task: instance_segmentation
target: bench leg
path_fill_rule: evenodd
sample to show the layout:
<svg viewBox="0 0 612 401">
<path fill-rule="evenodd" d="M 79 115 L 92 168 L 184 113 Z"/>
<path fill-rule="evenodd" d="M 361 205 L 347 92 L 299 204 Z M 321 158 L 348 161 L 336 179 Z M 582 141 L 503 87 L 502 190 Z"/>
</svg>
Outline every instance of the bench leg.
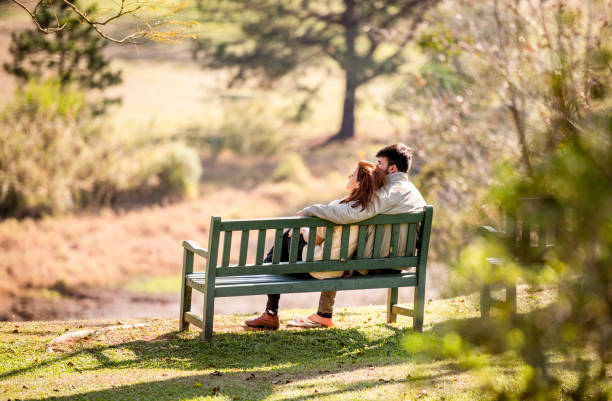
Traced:
<svg viewBox="0 0 612 401">
<path fill-rule="evenodd" d="M 205 296 L 203 310 L 203 327 L 201 335 L 201 340 L 211 341 L 213 332 L 214 308 L 214 290 L 212 291 L 206 291 Z"/>
<path fill-rule="evenodd" d="M 193 273 L 194 256 L 193 252 L 184 249 L 183 256 L 183 265 L 181 277 L 182 282 L 181 287 L 181 298 L 179 322 L 179 332 L 181 332 L 189 329 L 189 323 L 185 321 L 185 313 L 191 310 L 191 300 L 192 288 L 187 286 L 186 279 L 187 275 Z"/>
<path fill-rule="evenodd" d="M 515 314 L 517 313 L 517 296 L 516 285 L 514 284 L 515 285 L 510 285 L 506 286 L 506 305 L 510 314 Z"/>
<path fill-rule="evenodd" d="M 413 327 L 414 331 L 422 332 L 423 326 L 424 316 L 425 294 L 425 286 L 424 281 L 422 284 L 415 287 L 414 294 L 414 306 Z"/>
<path fill-rule="evenodd" d="M 490 313 L 491 301 L 492 301 L 491 296 L 491 285 L 483 285 L 480 295 L 480 302 L 481 318 L 488 318 Z"/>
<path fill-rule="evenodd" d="M 183 282 L 181 294 L 180 314 L 179 319 L 179 332 L 185 331 L 189 329 L 189 323 L 185 319 L 185 313 L 191 311 L 191 306 L 192 288 L 187 286 L 186 286 L 184 277 Z"/>
<path fill-rule="evenodd" d="M 387 323 L 391 323 L 396 322 L 397 316 L 398 315 L 392 312 L 392 307 L 398 303 L 398 288 L 389 288 L 388 290 L 387 301 Z"/>
</svg>

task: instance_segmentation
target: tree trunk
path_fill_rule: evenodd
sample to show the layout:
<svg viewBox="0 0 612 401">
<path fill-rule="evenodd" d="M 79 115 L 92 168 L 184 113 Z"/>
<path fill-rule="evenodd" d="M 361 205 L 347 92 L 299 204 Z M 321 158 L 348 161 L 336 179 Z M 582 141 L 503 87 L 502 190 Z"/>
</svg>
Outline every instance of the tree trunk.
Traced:
<svg viewBox="0 0 612 401">
<path fill-rule="evenodd" d="M 517 104 L 516 95 L 515 93 L 512 93 L 510 109 L 512 114 L 519 139 L 519 143 L 520 143 L 523 162 L 526 168 L 528 176 L 531 177 L 533 176 L 533 168 L 530 159 L 529 154 L 529 150 L 525 131 L 524 113 L 522 113 Z M 525 102 L 521 102 L 521 110 Z"/>
<path fill-rule="evenodd" d="M 345 71 L 346 78 L 345 87 L 345 93 L 341 126 L 337 134 L 330 138 L 330 141 L 335 140 L 343 140 L 353 138 L 355 131 L 355 93 L 358 86 L 357 82 L 355 41 L 356 41 L 358 26 L 354 16 L 354 12 L 355 4 L 353 0 L 345 0 L 346 9 L 343 17 L 345 29 L 346 51 L 346 57 L 343 63 L 342 67 Z"/>
<path fill-rule="evenodd" d="M 356 86 L 354 83 L 354 78 L 349 76 L 349 72 L 347 71 L 345 95 L 343 108 L 343 112 L 341 126 L 339 132 L 332 138 L 340 140 L 347 139 L 354 137 L 355 117 L 354 113 L 355 109 L 355 96 Z"/>
</svg>

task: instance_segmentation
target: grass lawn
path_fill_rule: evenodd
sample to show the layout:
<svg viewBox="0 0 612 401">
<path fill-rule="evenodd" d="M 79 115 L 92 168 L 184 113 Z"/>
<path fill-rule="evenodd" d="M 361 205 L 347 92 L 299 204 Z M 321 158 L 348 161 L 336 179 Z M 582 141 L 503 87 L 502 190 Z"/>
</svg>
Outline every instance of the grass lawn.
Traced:
<svg viewBox="0 0 612 401">
<path fill-rule="evenodd" d="M 428 354 L 404 344 L 418 338 L 428 341 L 440 341 L 451 322 L 473 322 L 478 320 L 477 295 L 428 302 L 424 334 L 412 334 L 410 318 L 400 317 L 397 323 L 387 325 L 383 306 L 339 308 L 335 316 L 336 328 L 303 330 L 283 328 L 278 331 L 247 331 L 241 322 L 252 315 L 216 315 L 214 340 L 209 343 L 198 341 L 199 329 L 177 334 L 176 319 L 157 319 L 113 321 L 70 321 L 11 323 L 0 323 L 0 400 L 36 400 L 40 399 L 73 400 L 89 399 L 96 400 L 198 400 L 211 399 L 234 400 L 287 400 L 318 399 L 335 400 L 374 399 L 397 400 L 401 399 L 462 400 L 486 399 L 490 396 L 480 388 L 486 384 L 514 388 L 521 385 L 521 365 L 517 358 L 507 354 L 478 356 L 490 361 L 489 368 L 468 369 L 465 360 Z M 543 307 L 555 297 L 552 289 L 529 290 L 523 287 L 518 292 L 522 312 Z M 64 333 L 93 329 L 88 335 L 59 343 L 56 338 Z M 560 370 L 565 386 L 573 386 L 573 373 Z M 313 311 L 283 311 L 281 320 Z M 119 324 L 121 328 L 107 329 Z"/>
</svg>

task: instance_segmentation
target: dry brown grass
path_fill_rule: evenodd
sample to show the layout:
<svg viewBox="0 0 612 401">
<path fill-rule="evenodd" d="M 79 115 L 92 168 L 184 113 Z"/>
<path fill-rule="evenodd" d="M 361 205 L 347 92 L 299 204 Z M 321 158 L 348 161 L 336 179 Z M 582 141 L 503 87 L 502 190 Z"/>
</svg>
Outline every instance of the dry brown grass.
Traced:
<svg viewBox="0 0 612 401">
<path fill-rule="evenodd" d="M 321 193 L 321 188 L 330 187 L 329 182 L 313 179 L 310 188 L 290 183 L 267 183 L 253 190 L 245 189 L 219 188 L 212 184 L 203 186 L 202 196 L 197 199 L 172 204 L 152 206 L 126 212 L 106 210 L 96 214 L 47 218 L 37 221 L 31 219 L 20 221 L 9 219 L 0 223 L 0 276 L 8 278 L 0 281 L 0 291 L 14 295 L 25 288 L 32 287 L 36 288 L 116 285 L 138 276 L 176 274 L 180 268 L 182 255 L 181 240 L 192 239 L 206 246 L 210 216 L 219 215 L 228 218 L 260 217 L 291 214 L 299 209 L 312 194 Z M 326 190 L 327 194 L 333 194 L 334 190 Z"/>
<path fill-rule="evenodd" d="M 373 110 L 358 114 L 359 140 L 310 152 L 308 146 L 331 134 L 339 123 L 342 87 L 342 79 L 339 74 L 328 79 L 315 105 L 315 112 L 309 123 L 291 129 L 292 148 L 302 155 L 309 171 L 280 183 L 271 181 L 270 177 L 278 161 L 242 160 L 222 155 L 204 164 L 204 182 L 199 199 L 170 204 L 146 207 L 124 211 L 104 210 L 95 214 L 75 215 L 23 221 L 5 220 L 0 223 L 0 293 L 16 294 L 26 288 L 45 288 L 56 285 L 71 287 L 115 285 L 143 275 L 177 274 L 182 254 L 180 243 L 183 239 L 194 239 L 206 246 L 210 216 L 216 214 L 226 217 L 256 217 L 290 215 L 306 204 L 327 201 L 342 194 L 346 177 L 356 159 L 371 158 L 381 144 L 396 141 L 389 126 L 380 120 L 379 111 Z M 175 134 L 191 126 L 206 127 L 215 125 L 224 115 L 219 98 L 222 73 L 205 72 L 189 58 L 189 45 L 174 47 L 118 47 L 111 45 L 106 50 L 113 58 L 114 66 L 124 70 L 124 83 L 113 90 L 113 95 L 123 95 L 124 104 L 107 116 L 117 135 L 128 136 L 140 135 L 152 138 Z M 11 32 L 31 27 L 29 21 L 17 12 L 8 16 L 0 8 L 0 64 L 11 59 L 8 50 Z M 16 86 L 15 80 L 0 69 L 0 110 Z M 258 94 L 271 106 L 283 104 L 287 93 Z M 368 100 L 375 103 L 385 91 L 385 86 L 375 86 L 367 91 Z"/>
</svg>

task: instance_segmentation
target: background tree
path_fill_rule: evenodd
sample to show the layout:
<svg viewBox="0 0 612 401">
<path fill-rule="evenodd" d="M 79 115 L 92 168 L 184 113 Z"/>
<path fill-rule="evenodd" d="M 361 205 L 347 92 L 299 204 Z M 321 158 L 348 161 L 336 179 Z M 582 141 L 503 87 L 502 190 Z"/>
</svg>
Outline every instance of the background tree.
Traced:
<svg viewBox="0 0 612 401">
<path fill-rule="evenodd" d="M 268 0 L 256 2 L 233 0 L 225 3 L 224 12 L 214 9 L 217 18 L 241 18 L 241 35 L 238 39 L 214 43 L 208 39 L 200 41 L 195 51 L 206 67 L 222 68 L 237 67 L 230 84 L 256 76 L 262 78 L 261 85 L 268 85 L 292 72 L 299 73 L 316 64 L 331 59 L 341 68 L 345 76 L 345 85 L 342 122 L 339 130 L 332 139 L 344 139 L 354 137 L 356 90 L 377 77 L 395 73 L 406 61 L 406 49 L 425 12 L 439 0 L 397 0 L 366 2 L 347 0 L 331 2 L 311 1 L 291 2 Z"/>
<path fill-rule="evenodd" d="M 58 81 L 62 89 L 74 83 L 78 84 L 84 91 L 97 90 L 101 91 L 110 86 L 121 84 L 121 71 L 110 71 L 110 60 L 104 56 L 103 51 L 108 42 L 99 36 L 91 25 L 81 23 L 80 19 L 75 17 L 69 5 L 55 1 L 38 7 L 36 14 L 39 24 L 43 27 L 48 27 L 58 23 L 66 28 L 47 35 L 33 29 L 12 33 L 10 52 L 13 58 L 11 63 L 4 63 L 4 69 L 24 82 L 34 79 L 38 80 L 51 78 Z M 94 106 L 94 114 L 99 114 L 104 112 L 108 104 L 119 102 L 120 98 L 111 99 L 105 98 L 98 104 Z M 84 10 L 91 14 L 95 12 L 97 6 L 93 5 Z"/>
<path fill-rule="evenodd" d="M 52 4 L 62 3 L 68 9 L 71 16 L 88 25 L 94 30 L 96 34 L 108 41 L 118 43 L 128 43 L 137 44 L 147 40 L 163 42 L 179 42 L 186 38 L 196 38 L 190 31 L 198 22 L 173 19 L 169 18 L 186 7 L 186 3 L 176 4 L 172 2 L 164 2 L 160 0 L 143 1 L 137 0 L 124 0 L 103 12 L 89 8 L 83 8 L 77 1 L 67 0 L 38 0 L 29 6 L 18 0 L 9 0 L 25 11 L 31 18 L 38 31 L 45 34 L 50 34 L 71 29 L 73 26 L 58 20 L 49 23 L 40 17 L 39 11 L 41 7 L 47 7 Z M 104 28 L 114 23 L 125 20 L 125 17 L 131 17 L 134 22 L 128 32 L 121 36 L 116 36 Z"/>
</svg>

